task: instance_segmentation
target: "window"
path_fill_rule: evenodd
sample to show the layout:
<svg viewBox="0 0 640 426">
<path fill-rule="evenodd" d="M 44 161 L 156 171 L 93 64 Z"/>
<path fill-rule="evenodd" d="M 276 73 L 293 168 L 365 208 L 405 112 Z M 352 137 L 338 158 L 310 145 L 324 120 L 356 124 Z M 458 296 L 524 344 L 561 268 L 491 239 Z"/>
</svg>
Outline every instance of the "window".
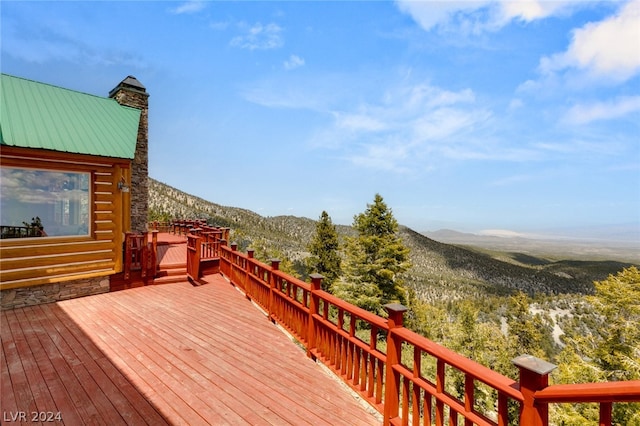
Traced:
<svg viewBox="0 0 640 426">
<path fill-rule="evenodd" d="M 29 238 L 59 236 L 89 236 L 90 199 L 89 188 L 91 179 L 89 173 L 56 171 L 2 167 L 0 185 L 0 212 L 1 238 Z"/>
</svg>

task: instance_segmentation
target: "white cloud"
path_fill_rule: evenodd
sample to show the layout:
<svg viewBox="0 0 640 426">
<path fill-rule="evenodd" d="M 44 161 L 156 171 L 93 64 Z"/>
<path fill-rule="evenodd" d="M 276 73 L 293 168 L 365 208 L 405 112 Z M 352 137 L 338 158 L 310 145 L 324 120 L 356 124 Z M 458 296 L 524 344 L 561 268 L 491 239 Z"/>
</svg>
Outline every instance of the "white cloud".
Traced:
<svg viewBox="0 0 640 426">
<path fill-rule="evenodd" d="M 257 23 L 250 27 L 243 24 L 239 25 L 245 32 L 245 34 L 234 37 L 230 43 L 232 46 L 251 50 L 265 50 L 279 48 L 283 46 L 284 42 L 281 34 L 283 29 L 278 25 L 274 23 L 265 24 Z"/>
<path fill-rule="evenodd" d="M 569 109 L 564 120 L 570 124 L 576 124 L 581 125 L 600 120 L 610 120 L 624 117 L 630 114 L 640 112 L 640 96 L 632 96 L 628 97 L 621 97 L 609 102 L 599 102 L 588 104 L 578 104 Z"/>
<path fill-rule="evenodd" d="M 305 60 L 296 55 L 292 54 L 289 58 L 289 59 L 284 62 L 284 68 L 287 70 L 291 70 L 305 65 Z"/>
<path fill-rule="evenodd" d="M 282 81 L 270 79 L 243 91 L 242 96 L 247 100 L 269 108 L 305 109 L 315 111 L 322 122 L 310 136 L 307 142 L 309 147 L 357 166 L 401 173 L 413 172 L 420 173 L 449 161 L 499 161 L 516 162 L 541 160 L 547 151 L 532 145 L 529 137 L 502 138 L 495 135 L 505 126 L 519 126 L 508 122 L 508 117 L 494 115 L 490 108 L 480 103 L 474 91 L 468 88 L 449 90 L 421 81 L 410 83 L 402 77 L 388 87 L 378 83 L 374 90 L 368 85 L 360 86 L 348 76 L 334 76 L 311 80 L 303 76 L 289 77 Z M 511 129 L 516 134 L 521 137 L 521 131 Z"/>
<path fill-rule="evenodd" d="M 187 14 L 196 13 L 202 10 L 206 7 L 206 1 L 188 1 L 175 8 L 171 9 L 172 14 Z"/>
<path fill-rule="evenodd" d="M 501 14 L 505 23 L 513 19 L 517 19 L 522 21 L 529 22 L 545 18 L 556 15 L 573 6 L 577 6 L 577 1 L 563 1 L 527 0 L 517 1 L 509 0 L 503 0 L 501 3 Z"/>
<path fill-rule="evenodd" d="M 514 111 L 523 108 L 525 104 L 524 103 L 521 98 L 515 98 L 510 101 L 508 108 L 509 111 Z"/>
<path fill-rule="evenodd" d="M 606 78 L 615 81 L 625 81 L 640 73 L 640 0 L 633 0 L 623 5 L 617 14 L 599 22 L 589 23 L 582 27 L 573 31 L 572 41 L 567 51 L 550 56 L 542 58 L 540 64 L 540 69 L 545 75 L 569 69 L 577 69 L 597 78 Z"/>
<path fill-rule="evenodd" d="M 391 171 L 397 173 L 405 173 L 411 170 L 403 165 L 406 163 L 408 155 L 407 147 L 401 144 L 393 143 L 384 143 L 380 144 L 374 144 L 363 147 L 363 151 L 355 154 L 347 159 L 356 166 L 373 169 Z"/>
<path fill-rule="evenodd" d="M 455 1 L 436 1 L 438 2 L 426 1 L 398 0 L 396 3 L 401 11 L 410 15 L 426 32 L 438 26 L 443 27 L 448 26 L 455 18 L 458 14 L 470 13 L 487 6 L 491 2 L 487 1 L 466 2 L 464 1 L 459 2 Z"/>
<path fill-rule="evenodd" d="M 412 107 L 419 106 L 436 107 L 452 105 L 459 103 L 471 103 L 475 101 L 475 95 L 471 89 L 465 89 L 459 92 L 454 92 L 445 90 L 426 84 L 419 84 L 408 89 L 408 100 L 407 104 Z"/>
<path fill-rule="evenodd" d="M 396 3 L 400 11 L 408 14 L 426 31 L 430 31 L 436 28 L 448 30 L 453 30 L 464 33 L 480 33 L 486 31 L 496 31 L 515 20 L 529 22 L 556 15 L 574 7 L 583 7 L 586 2 L 553 0 L 531 0 L 515 1 L 511 0 L 435 1 L 397 0 Z"/>
<path fill-rule="evenodd" d="M 414 137 L 416 141 L 442 141 L 466 129 L 473 127 L 476 123 L 482 119 L 480 113 L 457 108 L 438 108 L 418 117 L 411 123 Z"/>
<path fill-rule="evenodd" d="M 374 117 L 361 113 L 334 113 L 335 120 L 335 124 L 337 128 L 349 131 L 358 131 L 375 132 L 384 130 L 387 128 L 386 124 Z"/>
<path fill-rule="evenodd" d="M 316 148 L 340 150 L 347 160 L 358 166 L 403 173 L 416 168 L 429 167 L 422 160 L 429 156 L 428 162 L 439 158 L 460 159 L 483 158 L 487 156 L 486 147 L 474 144 L 473 130 L 484 125 L 491 117 L 491 113 L 475 105 L 475 94 L 469 89 L 453 92 L 424 83 L 389 90 L 376 102 L 361 103 L 354 109 L 332 113 L 333 121 L 312 139 Z"/>
<path fill-rule="evenodd" d="M 88 43 L 82 38 L 71 35 L 59 34 L 49 28 L 42 28 L 44 35 L 26 37 L 19 31 L 6 30 L 3 34 L 3 52 L 28 63 L 42 64 L 51 61 L 67 61 L 74 64 L 107 66 L 122 65 L 135 69 L 142 69 L 148 66 L 146 62 L 142 56 L 122 50 L 99 48 Z"/>
</svg>

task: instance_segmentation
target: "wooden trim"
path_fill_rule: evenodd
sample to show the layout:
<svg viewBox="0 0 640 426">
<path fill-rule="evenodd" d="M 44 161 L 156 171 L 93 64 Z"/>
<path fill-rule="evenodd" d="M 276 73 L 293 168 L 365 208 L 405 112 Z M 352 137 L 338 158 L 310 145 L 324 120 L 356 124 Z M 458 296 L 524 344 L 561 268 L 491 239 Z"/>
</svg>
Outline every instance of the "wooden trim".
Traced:
<svg viewBox="0 0 640 426">
<path fill-rule="evenodd" d="M 43 163 L 45 169 L 48 164 L 58 163 L 65 164 L 64 170 L 79 170 L 79 168 L 93 170 L 97 167 L 110 167 L 115 164 L 127 166 L 131 163 L 131 159 L 115 158 L 62 152 L 40 149 L 25 148 L 2 145 L 2 154 L 0 157 L 0 164 L 4 165 L 5 160 L 14 163 L 24 160 L 29 164 Z"/>
<path fill-rule="evenodd" d="M 5 250 L 17 248 L 26 248 L 30 250 L 35 250 L 42 246 L 44 247 L 49 246 L 75 244 L 80 244 L 95 241 L 95 239 L 90 236 L 54 236 L 42 238 L 43 237 L 35 238 L 22 238 L 0 239 L 0 249 L 4 258 Z"/>
<path fill-rule="evenodd" d="M 112 269 L 113 262 L 111 258 L 95 261 L 75 261 L 57 264 L 51 266 L 29 267 L 11 270 L 2 272 L 2 283 L 13 281 L 33 279 L 44 277 L 55 276 L 63 274 L 72 274 L 78 272 L 83 272 L 90 273 L 96 270 L 102 271 Z"/>
<path fill-rule="evenodd" d="M 75 242 L 57 242 L 47 241 L 46 244 L 34 245 L 28 244 L 8 246 L 3 245 L 1 262 L 8 259 L 26 257 L 31 257 L 69 253 L 71 247 L 80 251 L 88 251 L 111 250 L 115 247 L 112 242 L 104 241 L 98 241 L 93 239 L 85 238 L 81 241 Z M 44 237 L 37 240 L 47 240 Z"/>
<path fill-rule="evenodd" d="M 0 268 L 5 276 L 15 270 L 24 269 L 25 262 L 28 262 L 29 268 L 40 267 L 51 267 L 61 264 L 77 262 L 98 261 L 103 261 L 106 259 L 113 260 L 113 249 L 107 249 L 105 250 L 97 250 L 81 252 L 70 252 L 54 254 L 37 255 L 21 257 L 17 257 L 10 259 L 0 258 Z"/>
</svg>

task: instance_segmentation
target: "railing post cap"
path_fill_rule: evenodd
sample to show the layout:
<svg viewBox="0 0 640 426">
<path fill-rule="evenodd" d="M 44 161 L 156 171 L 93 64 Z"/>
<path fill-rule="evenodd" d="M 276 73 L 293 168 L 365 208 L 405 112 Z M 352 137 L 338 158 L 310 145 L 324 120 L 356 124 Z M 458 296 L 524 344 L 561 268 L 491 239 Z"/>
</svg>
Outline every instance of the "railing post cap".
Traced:
<svg viewBox="0 0 640 426">
<path fill-rule="evenodd" d="M 316 280 L 320 280 L 324 279 L 324 276 L 318 273 L 313 273 L 309 275 L 310 278 Z"/>
<path fill-rule="evenodd" d="M 280 263 L 281 261 L 281 260 L 277 258 L 273 258 L 269 260 L 272 263 Z"/>
<path fill-rule="evenodd" d="M 531 355 L 524 354 L 517 357 L 512 360 L 513 364 L 518 367 L 541 375 L 547 375 L 557 367 L 557 365 L 551 363 L 538 358 Z"/>
<path fill-rule="evenodd" d="M 408 309 L 407 307 L 399 303 L 390 303 L 383 306 L 388 312 L 402 313 L 407 311 Z"/>
</svg>

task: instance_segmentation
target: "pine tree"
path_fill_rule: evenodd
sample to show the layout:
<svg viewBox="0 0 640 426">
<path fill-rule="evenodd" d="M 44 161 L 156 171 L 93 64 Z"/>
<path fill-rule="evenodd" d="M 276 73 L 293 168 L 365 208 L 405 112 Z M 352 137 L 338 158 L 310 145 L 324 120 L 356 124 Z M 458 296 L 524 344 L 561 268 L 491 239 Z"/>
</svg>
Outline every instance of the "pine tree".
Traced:
<svg viewBox="0 0 640 426">
<path fill-rule="evenodd" d="M 580 316 L 574 317 L 572 327 L 565 327 L 565 338 L 566 346 L 558 358 L 559 367 L 555 378 L 558 383 L 575 383 L 626 380 L 640 380 L 640 302 L 640 271 L 634 265 L 614 275 L 610 275 L 607 279 L 595 283 L 595 294 L 586 298 L 594 312 L 585 309 Z M 597 422 L 598 412 L 592 406 L 583 404 L 561 404 L 555 410 L 554 417 L 557 421 L 570 426 Z M 640 403 L 613 404 L 613 425 L 640 426 Z M 586 321 L 593 322 L 587 329 L 581 327 Z"/>
<path fill-rule="evenodd" d="M 599 335 L 596 341 L 596 346 L 591 355 L 602 370 L 606 372 L 608 380 L 640 380 L 640 270 L 633 266 L 620 272 L 616 276 L 611 275 L 605 280 L 594 283 L 596 291 L 595 295 L 588 298 L 592 304 L 598 316 L 603 320 L 601 325 L 598 329 Z"/>
<path fill-rule="evenodd" d="M 358 233 L 357 237 L 347 239 L 345 277 L 333 286 L 334 293 L 348 301 L 373 312 L 381 313 L 381 307 L 385 304 L 395 302 L 406 304 L 406 295 L 402 274 L 407 271 L 410 266 L 409 257 L 409 250 L 403 243 L 397 234 L 398 228 L 398 223 L 380 195 L 376 193 L 373 204 L 368 204 L 366 211 L 355 216 L 353 226 Z"/>
<path fill-rule="evenodd" d="M 329 290 L 330 286 L 334 283 L 341 273 L 341 260 L 339 252 L 339 242 L 336 228 L 333 224 L 330 217 L 326 211 L 323 211 L 316 226 L 316 231 L 308 248 L 311 254 L 308 263 L 309 269 L 324 276 L 322 286 L 323 290 Z"/>
<path fill-rule="evenodd" d="M 533 315 L 530 311 L 530 306 L 529 299 L 526 294 L 521 292 L 509 298 L 507 317 L 508 331 L 509 335 L 513 342 L 512 348 L 515 356 L 526 354 L 532 355 L 544 359 L 552 359 L 554 348 L 552 334 L 552 328 L 548 320 L 544 318 L 539 314 Z"/>
</svg>

